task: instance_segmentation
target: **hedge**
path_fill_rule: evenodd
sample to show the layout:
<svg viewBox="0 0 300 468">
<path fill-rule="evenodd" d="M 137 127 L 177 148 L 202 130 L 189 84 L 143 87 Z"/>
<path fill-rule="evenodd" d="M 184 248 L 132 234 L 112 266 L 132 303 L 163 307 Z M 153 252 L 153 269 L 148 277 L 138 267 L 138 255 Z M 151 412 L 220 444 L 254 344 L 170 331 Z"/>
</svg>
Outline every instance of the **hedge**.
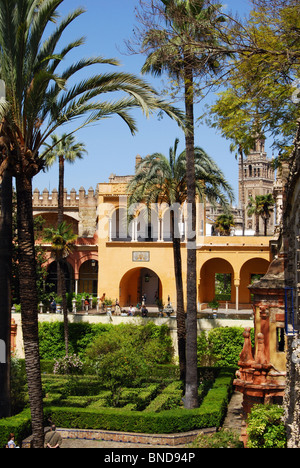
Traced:
<svg viewBox="0 0 300 468">
<path fill-rule="evenodd" d="M 14 433 L 15 436 L 15 440 L 18 445 L 21 445 L 22 441 L 26 438 L 31 434 L 31 413 L 29 409 L 25 409 L 24 411 L 17 415 L 13 417 L 9 418 L 0 419 L 0 447 L 4 448 L 9 440 L 10 433 Z"/>
<path fill-rule="evenodd" d="M 52 406 L 45 406 L 44 411 L 45 420 L 50 418 L 59 427 L 82 429 L 108 430 L 124 432 L 165 434 L 187 432 L 196 429 L 211 427 L 220 427 L 225 416 L 232 389 L 234 375 L 230 369 L 221 370 L 212 387 L 204 398 L 199 409 L 189 410 L 179 408 L 157 412 L 151 411 L 137 411 L 134 403 L 129 403 L 123 408 L 105 408 L 98 405 L 93 396 L 86 396 L 81 400 L 73 396 L 64 399 L 61 394 L 53 394 L 48 396 L 47 401 L 48 405 L 52 403 Z M 26 409 L 18 415 L 11 418 L 0 420 L 0 443 L 2 447 L 7 443 L 10 432 L 14 432 L 18 445 L 31 434 L 31 427 L 30 410 Z M 178 400 L 180 382 L 175 382 L 166 388 L 164 395 L 168 397 L 172 396 Z M 136 403 L 144 403 L 149 400 L 150 394 L 154 395 L 156 390 L 155 385 L 151 385 L 148 389 L 143 389 L 144 393 L 139 395 L 140 401 Z M 74 404 L 78 407 L 57 407 L 61 404 Z M 78 406 L 84 405 L 90 403 L 88 407 L 83 408 Z M 103 394 L 98 394 L 97 399 Z"/>
<path fill-rule="evenodd" d="M 199 409 L 189 410 L 181 408 L 164 411 L 158 413 L 145 411 L 131 411 L 124 408 L 122 410 L 109 408 L 73 408 L 49 407 L 46 409 L 47 415 L 58 426 L 69 428 L 99 430 L 99 429 L 106 430 L 139 433 L 164 434 L 186 432 L 196 429 L 211 427 L 220 427 L 226 412 L 232 388 L 233 375 L 229 373 L 225 373 L 221 371 L 213 386 L 204 398 Z"/>
</svg>

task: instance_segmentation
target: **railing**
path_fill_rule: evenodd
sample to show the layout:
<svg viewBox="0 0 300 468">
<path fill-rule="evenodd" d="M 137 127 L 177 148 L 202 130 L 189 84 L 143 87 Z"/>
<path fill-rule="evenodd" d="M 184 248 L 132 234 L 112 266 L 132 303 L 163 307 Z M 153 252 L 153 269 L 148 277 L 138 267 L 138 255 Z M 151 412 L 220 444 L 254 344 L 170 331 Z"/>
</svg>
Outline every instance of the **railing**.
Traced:
<svg viewBox="0 0 300 468">
<path fill-rule="evenodd" d="M 291 336 L 293 336 L 297 334 L 297 332 L 295 326 L 295 289 L 291 287 L 285 287 L 285 331 L 286 335 Z"/>
</svg>

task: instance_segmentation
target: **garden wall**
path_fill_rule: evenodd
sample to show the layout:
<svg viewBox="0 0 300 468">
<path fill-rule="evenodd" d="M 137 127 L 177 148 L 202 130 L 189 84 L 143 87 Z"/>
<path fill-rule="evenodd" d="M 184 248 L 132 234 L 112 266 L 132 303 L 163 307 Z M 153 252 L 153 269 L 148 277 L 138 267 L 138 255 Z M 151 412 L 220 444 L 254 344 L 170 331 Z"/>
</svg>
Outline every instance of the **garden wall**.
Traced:
<svg viewBox="0 0 300 468">
<path fill-rule="evenodd" d="M 177 354 L 177 325 L 176 318 L 156 318 L 124 317 L 114 316 L 110 318 L 105 315 L 77 315 L 69 314 L 69 322 L 72 323 L 86 322 L 91 323 L 101 323 L 105 324 L 110 323 L 114 325 L 118 325 L 121 323 L 146 324 L 148 321 L 152 321 L 155 325 L 167 325 L 170 330 L 170 334 L 174 346 L 175 354 Z M 217 318 L 215 319 L 198 319 L 198 335 L 204 330 L 208 331 L 214 328 L 225 327 L 240 327 L 244 328 L 249 327 L 253 327 L 253 319 L 244 319 Z M 24 353 L 22 332 L 21 325 L 21 314 L 12 314 L 17 326 L 16 345 L 16 357 L 24 360 Z M 59 321 L 63 322 L 63 316 L 59 314 L 39 314 L 39 322 L 54 322 Z"/>
</svg>

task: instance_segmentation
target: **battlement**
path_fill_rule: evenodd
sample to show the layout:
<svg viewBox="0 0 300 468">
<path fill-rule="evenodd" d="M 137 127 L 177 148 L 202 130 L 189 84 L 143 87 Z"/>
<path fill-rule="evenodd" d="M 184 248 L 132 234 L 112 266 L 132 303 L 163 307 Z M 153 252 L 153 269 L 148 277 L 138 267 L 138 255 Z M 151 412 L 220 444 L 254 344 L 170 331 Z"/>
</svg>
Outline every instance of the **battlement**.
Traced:
<svg viewBox="0 0 300 468">
<path fill-rule="evenodd" d="M 76 190 L 73 188 L 68 195 L 66 188 L 64 191 L 64 208 L 75 208 L 79 209 L 80 206 L 88 205 L 91 206 L 97 206 L 98 191 L 90 187 L 87 193 L 85 189 L 82 186 L 77 194 Z M 58 208 L 58 191 L 55 187 L 50 193 L 49 190 L 45 188 L 42 193 L 37 189 L 34 190 L 33 195 L 33 206 L 36 210 L 36 208 Z"/>
</svg>

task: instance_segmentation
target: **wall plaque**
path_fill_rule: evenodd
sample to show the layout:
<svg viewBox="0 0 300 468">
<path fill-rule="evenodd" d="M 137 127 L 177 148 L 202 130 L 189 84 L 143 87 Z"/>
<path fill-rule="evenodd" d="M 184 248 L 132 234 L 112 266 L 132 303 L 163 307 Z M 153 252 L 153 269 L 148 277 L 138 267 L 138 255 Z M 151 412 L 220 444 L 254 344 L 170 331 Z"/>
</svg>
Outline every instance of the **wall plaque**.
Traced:
<svg viewBox="0 0 300 468">
<path fill-rule="evenodd" d="M 150 252 L 138 252 L 136 251 L 132 253 L 132 261 L 135 262 L 150 262 Z"/>
</svg>

